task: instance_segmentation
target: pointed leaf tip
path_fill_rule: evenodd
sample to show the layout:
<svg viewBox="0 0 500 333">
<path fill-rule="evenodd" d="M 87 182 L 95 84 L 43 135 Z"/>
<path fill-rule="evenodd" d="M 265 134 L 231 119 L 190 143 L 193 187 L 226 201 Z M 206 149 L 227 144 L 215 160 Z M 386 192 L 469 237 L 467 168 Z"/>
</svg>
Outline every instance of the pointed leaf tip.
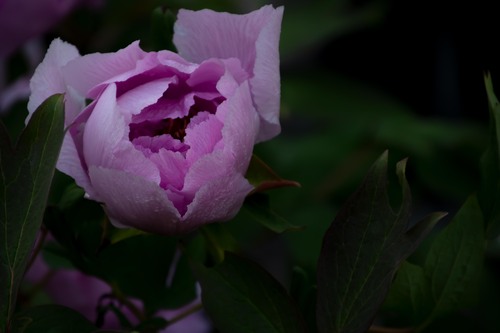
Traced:
<svg viewBox="0 0 500 333">
<path fill-rule="evenodd" d="M 319 333 L 353 333 L 366 332 L 388 291 L 393 277 L 401 262 L 409 256 L 421 240 L 423 236 L 443 214 L 433 215 L 410 234 L 419 235 L 412 238 L 407 238 L 411 200 L 410 189 L 405 176 L 407 158 L 397 163 L 396 171 L 402 190 L 401 204 L 399 210 L 393 210 L 389 201 L 387 178 L 388 151 L 385 151 L 377 160 L 369 171 L 365 179 L 356 191 L 342 207 L 324 236 L 317 271 L 318 280 L 317 315 L 317 325 Z"/>
<path fill-rule="evenodd" d="M 253 186 L 255 187 L 250 194 L 261 192 L 271 189 L 283 187 L 301 187 L 300 183 L 290 180 L 285 179 L 281 177 L 273 170 L 261 159 L 255 155 L 253 155 L 248 168 L 246 175 L 246 177 Z"/>
</svg>

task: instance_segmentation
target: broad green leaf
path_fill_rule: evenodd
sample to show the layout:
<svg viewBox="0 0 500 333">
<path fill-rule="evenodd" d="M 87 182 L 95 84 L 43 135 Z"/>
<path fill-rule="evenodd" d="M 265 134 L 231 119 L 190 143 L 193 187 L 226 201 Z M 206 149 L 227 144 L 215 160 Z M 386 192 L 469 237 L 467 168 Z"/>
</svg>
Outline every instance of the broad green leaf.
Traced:
<svg viewBox="0 0 500 333">
<path fill-rule="evenodd" d="M 387 191 L 387 164 L 388 154 L 386 151 L 373 165 L 363 183 L 349 200 L 342 207 L 323 238 L 323 243 L 318 265 L 318 290 L 317 319 L 318 331 L 322 333 L 333 333 L 337 332 L 348 333 L 365 332 L 369 327 L 379 307 L 385 298 L 394 275 L 401 262 L 410 255 L 443 214 L 436 213 L 419 222 L 409 230 L 408 222 L 410 215 L 410 190 L 405 177 L 406 160 L 399 162 L 396 170 L 402 189 L 401 205 L 397 211 L 393 210 L 389 202 Z"/>
<path fill-rule="evenodd" d="M 269 189 L 288 186 L 296 187 L 300 187 L 300 184 L 298 182 L 284 179 L 279 176 L 266 164 L 259 158 L 255 155 L 253 155 L 246 173 L 246 177 L 249 181 L 256 188 L 251 193 L 261 192 Z"/>
<path fill-rule="evenodd" d="M 281 233 L 287 231 L 299 230 L 301 227 L 293 225 L 286 220 L 270 208 L 269 197 L 264 194 L 258 193 L 253 195 L 252 195 L 246 199 L 243 208 L 247 210 L 252 217 L 258 222 L 265 227 L 276 233 Z"/>
<path fill-rule="evenodd" d="M 13 312 L 16 300 L 17 291 L 27 265 L 36 236 L 41 224 L 56 163 L 64 134 L 64 104 L 62 95 L 54 95 L 48 99 L 36 110 L 15 147 L 12 146 L 4 127 L 0 125 L 0 200 L 2 204 L 0 210 L 0 238 L 2 246 L 0 253 L 0 331 L 5 329 Z"/>
<path fill-rule="evenodd" d="M 489 145 L 481 159 L 481 185 L 478 197 L 479 203 L 483 212 L 489 238 L 495 238 L 500 232 L 500 105 L 494 93 L 492 81 L 490 75 L 486 73 L 485 78 L 485 84 L 488 98 L 490 115 L 490 140 Z"/>
<path fill-rule="evenodd" d="M 401 266 L 397 273 L 390 291 L 385 302 L 385 308 L 391 312 L 398 315 L 398 319 L 406 324 L 417 326 L 425 320 L 432 308 L 432 303 L 429 282 L 425 275 L 423 267 L 406 261 Z"/>
<path fill-rule="evenodd" d="M 205 309 L 213 321 L 217 329 L 222 333 L 248 333 L 252 332 L 267 333 L 292 333 L 307 332 L 301 315 L 294 302 L 283 287 L 270 274 L 255 263 L 237 256 L 226 251 L 224 262 L 211 268 L 207 268 L 200 265 L 194 267 L 202 289 L 202 301 Z"/>
<path fill-rule="evenodd" d="M 397 313 L 405 325 L 410 324 L 422 330 L 434 320 L 453 313 L 455 311 L 468 306 L 470 296 L 478 290 L 478 284 L 482 271 L 485 242 L 481 211 L 475 196 L 471 196 L 464 204 L 450 223 L 433 239 L 423 266 L 412 264 L 404 262 L 397 274 L 386 302 L 386 309 Z"/>
<path fill-rule="evenodd" d="M 87 333 L 96 332 L 97 328 L 81 314 L 69 308 L 59 305 L 42 305 L 36 307 L 30 308 L 15 315 L 13 319 L 12 329 L 12 333 L 39 333 L 43 332 L 48 333 Z"/>
<path fill-rule="evenodd" d="M 464 204 L 447 227 L 434 240 L 427 256 L 424 267 L 424 271 L 429 282 L 433 305 L 432 310 L 426 321 L 422 326 L 423 327 L 437 317 L 459 309 L 463 304 L 464 298 L 470 290 L 474 290 L 473 285 L 478 279 L 483 267 L 483 259 L 485 243 L 483 224 L 481 211 L 475 196 L 471 196 Z"/>
</svg>

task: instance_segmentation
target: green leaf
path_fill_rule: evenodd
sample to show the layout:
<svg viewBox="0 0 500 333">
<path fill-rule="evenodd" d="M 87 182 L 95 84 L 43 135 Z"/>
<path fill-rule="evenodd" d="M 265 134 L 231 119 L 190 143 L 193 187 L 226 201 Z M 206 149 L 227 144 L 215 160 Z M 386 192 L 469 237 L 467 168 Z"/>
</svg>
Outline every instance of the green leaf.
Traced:
<svg viewBox="0 0 500 333">
<path fill-rule="evenodd" d="M 97 328 L 89 321 L 79 313 L 69 308 L 58 305 L 42 305 L 25 310 L 15 315 L 13 320 L 12 329 L 12 333 L 38 333 L 42 332 L 51 333 L 87 333 L 96 332 Z"/>
<path fill-rule="evenodd" d="M 397 211 L 392 210 L 387 193 L 387 163 L 388 155 L 386 151 L 373 165 L 363 183 L 349 200 L 342 207 L 324 236 L 322 248 L 318 264 L 318 297 L 317 310 L 318 330 L 322 333 L 340 332 L 345 333 L 365 332 L 369 327 L 379 307 L 385 298 L 394 275 L 401 262 L 412 253 L 423 238 L 444 214 L 436 213 L 419 222 L 408 231 L 408 225 L 410 213 L 410 190 L 405 177 L 406 160 L 399 162 L 396 170 L 402 189 L 401 205 Z"/>
<path fill-rule="evenodd" d="M 412 324 L 410 325 L 417 326 L 425 320 L 432 308 L 432 302 L 429 283 L 425 275 L 423 267 L 404 261 L 397 273 L 390 291 L 385 302 L 385 308 L 391 312 L 398 314 L 398 319 L 403 321 L 405 325 Z"/>
<path fill-rule="evenodd" d="M 224 259 L 224 255 L 225 251 L 230 251 L 235 252 L 238 248 L 237 242 L 232 235 L 227 229 L 224 224 L 220 223 L 211 223 L 200 228 L 201 233 L 205 239 L 205 243 L 212 260 L 216 263 L 221 263 Z"/>
<path fill-rule="evenodd" d="M 38 231 L 41 224 L 56 163 L 64 134 L 64 104 L 62 95 L 54 95 L 46 100 L 35 112 L 20 138 L 15 148 L 13 148 L 4 127 L 0 125 L 0 201 L 2 205 L 0 209 L 0 239 L 3 248 L 0 252 L 0 329 L 3 330 L 7 327 L 15 305 L 17 292 L 27 264 Z"/>
<path fill-rule="evenodd" d="M 211 268 L 206 268 L 200 265 L 194 267 L 202 289 L 202 301 L 206 311 L 210 316 L 218 330 L 222 333 L 248 333 L 252 332 L 267 333 L 290 333 L 307 332 L 301 315 L 294 302 L 285 290 L 270 274 L 255 263 L 226 251 L 224 262 Z"/>
<path fill-rule="evenodd" d="M 252 217 L 263 226 L 274 232 L 278 233 L 282 233 L 286 231 L 292 231 L 301 229 L 302 227 L 293 225 L 279 215 L 270 207 L 269 198 L 266 194 L 258 193 L 253 195 L 252 195 L 246 199 L 243 207 L 247 210 Z"/>
<path fill-rule="evenodd" d="M 293 181 L 284 179 L 279 176 L 266 164 L 259 158 L 255 155 L 253 155 L 246 173 L 246 177 L 249 181 L 255 188 L 251 193 L 261 192 L 269 189 L 289 186 L 296 187 L 300 187 L 300 183 Z"/>
<path fill-rule="evenodd" d="M 484 79 L 488 98 L 490 115 L 490 140 L 489 145 L 482 157 L 481 162 L 481 186 L 478 194 L 478 198 L 484 217 L 489 238 L 493 238 L 500 234 L 500 105 L 494 93 L 492 81 L 490 75 L 486 74 Z"/>
<path fill-rule="evenodd" d="M 477 282 L 482 271 L 485 242 L 481 211 L 475 196 L 471 196 L 464 204 L 447 227 L 438 235 L 432 244 L 425 261 L 424 270 L 426 276 L 429 281 L 433 303 L 432 311 L 422 327 L 437 317 L 459 309 L 463 304 L 464 298 L 470 290 L 474 290 L 474 283 Z"/>
</svg>

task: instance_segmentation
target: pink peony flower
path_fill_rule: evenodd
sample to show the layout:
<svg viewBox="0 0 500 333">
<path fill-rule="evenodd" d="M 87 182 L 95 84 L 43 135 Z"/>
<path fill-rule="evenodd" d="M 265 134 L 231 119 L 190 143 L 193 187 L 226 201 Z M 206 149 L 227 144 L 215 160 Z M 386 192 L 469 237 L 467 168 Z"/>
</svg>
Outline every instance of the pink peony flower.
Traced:
<svg viewBox="0 0 500 333">
<path fill-rule="evenodd" d="M 66 93 L 66 123 L 69 127 L 58 163 L 58 169 L 74 178 L 78 185 L 84 188 L 89 198 L 101 202 L 113 224 L 119 227 L 131 227 L 154 233 L 173 234 L 188 232 L 205 223 L 227 220 L 235 215 L 252 187 L 244 177 L 255 143 L 272 137 L 279 133 L 279 105 L 280 91 L 278 43 L 283 9 L 266 6 L 245 16 L 204 10 L 196 12 L 180 10 L 176 24 L 174 40 L 180 55 L 167 51 L 145 53 L 136 42 L 115 53 L 80 55 L 75 47 L 58 39 L 53 41 L 31 80 L 31 94 L 28 106 L 30 114 L 49 96 L 55 93 Z M 86 107 L 85 99 L 93 101 Z"/>
</svg>

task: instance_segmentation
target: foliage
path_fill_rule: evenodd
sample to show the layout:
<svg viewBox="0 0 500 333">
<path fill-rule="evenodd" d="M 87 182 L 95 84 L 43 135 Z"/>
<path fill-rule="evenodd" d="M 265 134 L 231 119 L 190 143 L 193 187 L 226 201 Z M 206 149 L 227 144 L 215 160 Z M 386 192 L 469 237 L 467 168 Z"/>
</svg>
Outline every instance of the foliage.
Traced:
<svg viewBox="0 0 500 333">
<path fill-rule="evenodd" d="M 121 332 L 157 332 L 181 322 L 195 321 L 193 314 L 203 310 L 203 320 L 217 332 L 308 332 L 312 333 L 413 332 L 499 332 L 500 324 L 497 315 L 500 310 L 498 263 L 500 259 L 500 105 L 494 91 L 495 75 L 485 74 L 485 98 L 474 102 L 476 113 L 489 114 L 489 132 L 482 116 L 457 122 L 443 117 L 424 117 L 400 97 L 343 70 L 330 49 L 343 44 L 358 32 L 379 29 L 388 13 L 387 2 L 314 1 L 304 4 L 295 0 L 286 4 L 282 33 L 282 135 L 256 146 L 246 177 L 255 189 L 249 194 L 239 214 L 231 221 L 208 225 L 187 235 L 168 237 L 112 227 L 100 204 L 86 199 L 83 191 L 70 178 L 54 169 L 64 134 L 63 95 L 50 96 L 34 114 L 23 131 L 26 101 L 17 103 L 1 117 L 6 126 L 0 126 L 0 332 L 107 332 L 103 327 L 106 318 L 115 317 Z M 176 11 L 184 6 L 193 9 L 209 8 L 232 12 L 246 12 L 268 2 L 204 1 L 110 0 L 97 9 L 79 8 L 50 32 L 77 45 L 84 53 L 114 51 L 138 38 L 146 50 L 175 49 L 171 41 Z M 43 283 L 55 273 L 69 270 L 100 281 L 109 289 L 93 306 L 95 318 L 53 302 Z M 20 51 L 9 59 L 8 82 L 29 73 Z M 30 281 L 28 277 L 36 257 L 45 262 L 50 272 L 39 281 Z M 403 88 L 412 78 L 406 75 L 399 84 Z M 179 311 L 165 316 L 161 311 Z"/>
</svg>

